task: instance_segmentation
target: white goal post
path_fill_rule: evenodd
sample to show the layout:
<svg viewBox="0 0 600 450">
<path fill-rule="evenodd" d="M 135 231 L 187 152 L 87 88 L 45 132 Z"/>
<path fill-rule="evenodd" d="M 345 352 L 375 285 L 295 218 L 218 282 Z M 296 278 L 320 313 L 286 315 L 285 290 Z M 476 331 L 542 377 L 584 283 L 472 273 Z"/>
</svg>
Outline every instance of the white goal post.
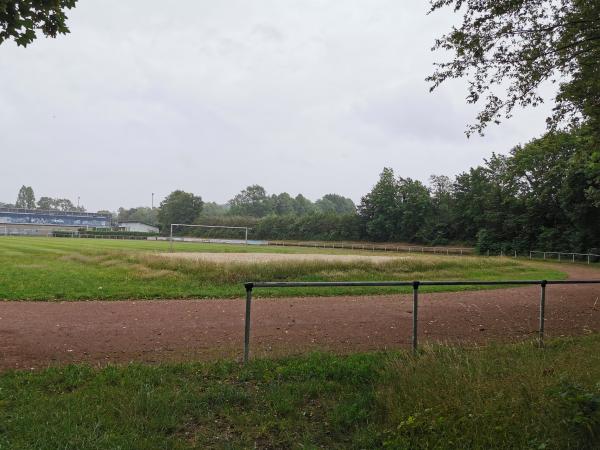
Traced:
<svg viewBox="0 0 600 450">
<path fill-rule="evenodd" d="M 248 242 L 248 232 L 251 228 L 247 227 L 237 226 L 225 226 L 207 225 L 185 224 L 179 224 L 175 223 L 170 225 L 170 239 L 169 237 L 170 245 L 170 251 L 173 252 L 173 231 L 174 227 L 183 227 L 204 228 L 213 229 L 217 228 L 226 229 L 234 229 L 245 230 L 245 234 L 244 241 L 247 246 Z"/>
</svg>

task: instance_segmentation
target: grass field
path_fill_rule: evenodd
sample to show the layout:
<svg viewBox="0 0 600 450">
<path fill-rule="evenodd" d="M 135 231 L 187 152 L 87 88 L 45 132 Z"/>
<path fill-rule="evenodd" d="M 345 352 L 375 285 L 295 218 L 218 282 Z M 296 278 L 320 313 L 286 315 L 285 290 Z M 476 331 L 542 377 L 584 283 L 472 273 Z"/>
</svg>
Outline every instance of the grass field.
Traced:
<svg viewBox="0 0 600 450">
<path fill-rule="evenodd" d="M 228 263 L 163 258 L 159 253 L 169 251 L 168 242 L 99 240 L 48 238 L 26 238 L 0 237 L 0 298 L 11 300 L 145 299 L 158 298 L 229 298 L 243 296 L 242 282 L 248 281 L 349 281 L 472 279 L 483 280 L 514 279 L 564 279 L 565 274 L 546 265 L 503 258 L 494 258 L 418 255 L 404 254 L 405 258 L 379 263 L 364 261 L 345 262 L 313 261 L 268 262 L 253 264 L 236 262 Z M 362 251 L 311 249 L 292 247 L 263 247 L 220 244 L 203 244 L 177 243 L 174 250 L 185 252 L 226 252 L 348 254 L 373 255 Z M 313 289 L 260 290 L 259 296 L 338 295 L 407 292 L 396 288 L 329 288 Z M 440 287 L 423 289 L 424 291 L 477 289 L 475 287 Z"/>
<path fill-rule="evenodd" d="M 600 438 L 600 335 L 586 337 L 551 341 L 543 351 L 528 343 L 472 349 L 432 346 L 416 356 L 404 352 L 360 354 L 342 357 L 323 353 L 278 360 L 257 360 L 244 367 L 230 362 L 149 366 L 135 365 L 97 369 L 86 366 L 70 366 L 34 372 L 11 372 L 0 375 L 0 449 L 108 449 L 261 448 L 526 449 L 598 449 Z"/>
</svg>

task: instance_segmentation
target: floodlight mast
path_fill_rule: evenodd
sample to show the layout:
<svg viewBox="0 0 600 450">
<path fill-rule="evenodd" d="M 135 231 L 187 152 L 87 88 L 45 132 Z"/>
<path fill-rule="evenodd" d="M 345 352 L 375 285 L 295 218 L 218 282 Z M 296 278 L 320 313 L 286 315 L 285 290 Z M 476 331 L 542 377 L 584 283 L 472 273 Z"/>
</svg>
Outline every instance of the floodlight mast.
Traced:
<svg viewBox="0 0 600 450">
<path fill-rule="evenodd" d="M 245 245 L 248 245 L 248 232 L 251 228 L 247 227 L 235 226 L 219 226 L 207 225 L 185 224 L 179 224 L 175 223 L 170 225 L 170 252 L 173 252 L 173 227 L 176 226 L 194 227 L 201 228 L 214 228 L 237 229 L 241 229 L 245 230 Z"/>
</svg>

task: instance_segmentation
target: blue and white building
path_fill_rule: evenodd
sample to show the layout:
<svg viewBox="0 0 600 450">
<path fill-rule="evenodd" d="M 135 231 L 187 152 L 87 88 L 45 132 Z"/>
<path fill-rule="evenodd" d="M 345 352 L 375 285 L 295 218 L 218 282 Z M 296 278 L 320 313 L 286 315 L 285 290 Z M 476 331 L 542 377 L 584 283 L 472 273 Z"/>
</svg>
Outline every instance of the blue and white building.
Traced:
<svg viewBox="0 0 600 450">
<path fill-rule="evenodd" d="M 63 211 L 15 208 L 0 208 L 0 234 L 48 235 L 54 231 L 76 231 L 81 228 L 101 228 L 110 229 L 112 225 L 112 218 L 111 214 L 92 213 L 76 211 Z"/>
</svg>

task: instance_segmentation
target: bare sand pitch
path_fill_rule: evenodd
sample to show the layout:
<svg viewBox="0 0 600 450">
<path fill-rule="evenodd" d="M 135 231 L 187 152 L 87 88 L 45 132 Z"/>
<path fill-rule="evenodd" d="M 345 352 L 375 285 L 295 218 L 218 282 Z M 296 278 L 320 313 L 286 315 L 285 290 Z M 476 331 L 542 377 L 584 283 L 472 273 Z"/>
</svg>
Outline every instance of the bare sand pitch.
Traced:
<svg viewBox="0 0 600 450">
<path fill-rule="evenodd" d="M 195 360 L 222 358 L 239 358 L 242 350 L 244 314 L 244 299 L 227 300 L 190 300 L 54 302 L 0 302 L 0 369 L 29 369 L 74 362 L 84 362 L 93 364 Z M 410 295 L 257 299 L 253 302 L 252 356 L 295 354 L 310 350 L 330 350 L 340 353 L 406 347 L 410 345 L 412 316 Z M 536 337 L 538 322 L 539 286 L 468 292 L 422 294 L 419 308 L 420 342 L 439 342 L 477 344 L 492 340 L 511 341 Z M 547 288 L 546 326 L 547 336 L 578 335 L 600 331 L 600 285 L 554 285 Z M 561 268 L 572 278 L 599 279 L 600 270 L 564 264 Z"/>
<path fill-rule="evenodd" d="M 233 262 L 246 263 L 277 262 L 315 261 L 326 262 L 369 262 L 380 263 L 400 259 L 406 259 L 405 257 L 384 255 L 342 255 L 310 253 L 305 254 L 297 253 L 215 253 L 190 252 L 182 252 L 178 253 L 158 253 L 155 255 L 164 257 L 171 258 L 222 263 L 229 263 Z"/>
</svg>

